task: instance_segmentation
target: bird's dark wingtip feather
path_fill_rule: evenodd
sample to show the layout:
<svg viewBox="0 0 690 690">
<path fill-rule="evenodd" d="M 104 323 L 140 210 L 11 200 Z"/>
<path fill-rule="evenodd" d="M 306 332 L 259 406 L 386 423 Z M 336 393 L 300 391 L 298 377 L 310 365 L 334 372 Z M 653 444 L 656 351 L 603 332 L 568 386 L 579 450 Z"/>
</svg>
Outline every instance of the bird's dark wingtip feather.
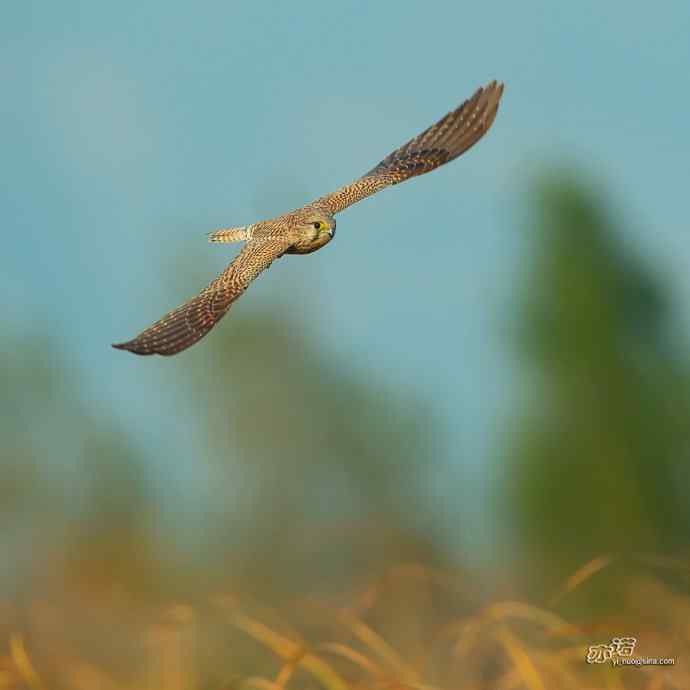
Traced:
<svg viewBox="0 0 690 690">
<path fill-rule="evenodd" d="M 154 353 L 150 351 L 145 351 L 138 347 L 135 341 L 128 341 L 128 342 L 112 344 L 111 347 L 115 349 L 128 351 L 134 354 L 141 355 L 149 355 Z"/>
</svg>

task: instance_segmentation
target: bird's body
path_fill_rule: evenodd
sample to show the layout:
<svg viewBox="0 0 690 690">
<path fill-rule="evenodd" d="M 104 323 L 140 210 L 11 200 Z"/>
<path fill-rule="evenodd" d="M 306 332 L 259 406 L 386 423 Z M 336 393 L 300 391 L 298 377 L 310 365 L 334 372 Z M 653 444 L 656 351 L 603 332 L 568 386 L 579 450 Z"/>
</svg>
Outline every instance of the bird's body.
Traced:
<svg viewBox="0 0 690 690">
<path fill-rule="evenodd" d="M 275 260 L 284 254 L 308 254 L 321 248 L 334 237 L 336 225 L 334 215 L 360 200 L 387 187 L 432 170 L 457 157 L 478 141 L 494 122 L 504 85 L 492 82 L 485 87 L 478 89 L 473 96 L 425 131 L 389 155 L 361 178 L 301 208 L 272 219 L 241 227 L 222 229 L 210 234 L 209 241 L 220 243 L 244 241 L 245 245 L 234 261 L 196 297 L 167 314 L 131 341 L 112 346 L 143 355 L 153 354 L 172 355 L 186 349 L 206 335 L 253 280 Z"/>
</svg>

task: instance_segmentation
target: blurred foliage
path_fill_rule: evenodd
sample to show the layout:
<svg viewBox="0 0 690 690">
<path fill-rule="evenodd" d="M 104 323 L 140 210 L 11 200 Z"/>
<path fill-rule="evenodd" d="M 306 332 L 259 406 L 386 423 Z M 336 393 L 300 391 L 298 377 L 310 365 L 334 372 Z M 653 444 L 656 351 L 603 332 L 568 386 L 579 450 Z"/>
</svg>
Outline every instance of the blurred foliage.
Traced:
<svg viewBox="0 0 690 690">
<path fill-rule="evenodd" d="M 24 340 L 6 340 L 6 355 L 0 363 L 0 426 L 3 442 L 0 451 L 0 515 L 2 519 L 0 538 L 3 553 L 2 584 L 8 592 L 16 588 L 27 593 L 46 576 L 45 564 L 77 574 L 86 583 L 112 583 L 114 575 L 121 585 L 154 590 L 158 575 L 149 521 L 148 499 L 149 491 L 144 471 L 144 458 L 129 442 L 126 434 L 108 415 L 89 410 L 79 395 L 79 373 L 62 358 L 55 344 L 44 338 L 29 336 Z"/>
<path fill-rule="evenodd" d="M 550 590 L 577 566 L 599 554 L 612 553 L 625 558 L 652 553 L 674 553 L 687 548 L 690 532 L 688 453 L 690 449 L 690 370 L 685 348 L 675 329 L 665 285 L 633 256 L 606 208 L 585 184 L 571 175 L 555 173 L 541 183 L 535 196 L 537 213 L 520 326 L 520 347 L 525 361 L 527 397 L 508 456 L 508 505 L 505 519 L 511 522 L 517 552 L 534 594 Z M 620 573 L 612 573 L 611 580 L 590 604 L 601 605 L 604 599 L 615 609 L 621 605 L 615 594 Z"/>
<path fill-rule="evenodd" d="M 90 409 L 80 391 L 79 374 L 59 359 L 55 345 L 46 340 L 34 346 L 20 340 L 7 349 L 18 354 L 5 360 L 0 404 L 6 429 L 1 490 L 6 517 L 2 536 L 9 585 L 31 592 L 31 579 L 45 572 L 40 563 L 50 560 L 52 577 L 59 567 L 88 587 L 112 586 L 147 599 L 208 589 L 230 576 L 242 590 L 266 597 L 315 588 L 337 588 L 393 561 L 419 558 L 430 563 L 442 563 L 444 555 L 424 529 L 432 523 L 418 507 L 430 503 L 425 480 L 429 459 L 443 455 L 430 411 L 410 391 L 403 393 L 365 373 L 353 370 L 316 346 L 316 338 L 272 309 L 238 313 L 204 343 L 204 357 L 182 358 L 160 373 L 185 401 L 178 410 L 193 409 L 193 418 L 185 420 L 180 439 L 195 423 L 199 428 L 195 458 L 187 459 L 183 447 L 165 463 L 205 463 L 211 480 L 207 510 L 184 511 L 202 498 L 188 495 L 171 511 L 176 496 L 166 495 L 166 477 L 147 474 L 146 451 L 103 410 Z M 175 532 L 193 523 L 194 549 L 186 552 L 175 546 Z M 174 430 L 181 410 L 162 422 Z M 25 570 L 19 569 L 24 550 Z"/>
<path fill-rule="evenodd" d="M 269 579 L 267 590 L 305 586 L 338 586 L 377 567 L 401 558 L 443 560 L 434 542 L 419 529 L 430 521 L 421 519 L 417 506 L 430 505 L 425 490 L 429 461 L 443 453 L 430 411 L 411 392 L 406 394 L 382 383 L 370 374 L 354 370 L 318 348 L 306 330 L 275 312 L 257 312 L 253 315 L 238 314 L 233 328 L 218 329 L 208 347 L 206 360 L 186 369 L 206 430 L 210 454 L 223 470 L 217 474 L 221 494 L 234 497 L 225 514 L 216 517 L 217 542 L 233 545 L 233 573 L 244 574 L 247 585 Z M 251 519 L 249 524 L 238 515 L 238 505 Z M 239 481 L 243 487 L 240 496 L 235 489 Z"/>
</svg>

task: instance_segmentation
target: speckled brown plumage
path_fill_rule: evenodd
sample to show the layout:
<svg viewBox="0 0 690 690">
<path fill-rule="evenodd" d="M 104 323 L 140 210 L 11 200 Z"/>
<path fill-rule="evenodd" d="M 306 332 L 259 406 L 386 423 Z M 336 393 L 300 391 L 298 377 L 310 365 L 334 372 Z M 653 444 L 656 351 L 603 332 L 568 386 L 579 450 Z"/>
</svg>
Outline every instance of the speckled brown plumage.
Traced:
<svg viewBox="0 0 690 690">
<path fill-rule="evenodd" d="M 297 210 L 274 219 L 243 227 L 223 229 L 210 234 L 209 240 L 213 242 L 247 241 L 244 248 L 232 263 L 196 297 L 167 314 L 131 341 L 112 346 L 143 355 L 155 354 L 172 355 L 190 347 L 208 333 L 253 280 L 275 260 L 284 254 L 301 254 L 314 252 L 334 238 L 336 222 L 333 216 L 354 203 L 387 187 L 432 170 L 457 157 L 476 143 L 486 132 L 494 121 L 503 91 L 503 85 L 494 81 L 475 92 L 473 96 L 422 133 L 393 152 L 358 180 Z"/>
<path fill-rule="evenodd" d="M 370 171 L 354 182 L 312 203 L 316 206 L 324 208 L 334 215 L 353 204 L 385 188 L 430 171 L 456 158 L 476 143 L 488 130 L 495 119 L 504 85 L 493 81 L 486 86 L 478 89 L 473 96 L 426 130 L 390 154 Z"/>
<path fill-rule="evenodd" d="M 135 339 L 127 343 L 113 345 L 115 348 L 128 350 L 143 355 L 156 353 L 166 355 L 175 354 L 191 346 L 208 333 L 227 311 L 234 300 L 240 296 L 254 278 L 284 252 L 289 245 L 281 237 L 252 240 L 248 242 L 235 260 L 212 282 L 198 295 L 186 303 L 170 312 L 144 331 Z"/>
</svg>

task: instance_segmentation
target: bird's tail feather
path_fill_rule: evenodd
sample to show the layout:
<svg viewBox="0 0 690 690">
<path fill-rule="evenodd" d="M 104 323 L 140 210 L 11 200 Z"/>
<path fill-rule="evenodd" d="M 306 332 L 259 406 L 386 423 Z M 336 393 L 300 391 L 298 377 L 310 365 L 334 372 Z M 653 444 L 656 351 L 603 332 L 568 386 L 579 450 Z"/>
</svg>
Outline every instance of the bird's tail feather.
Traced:
<svg viewBox="0 0 690 690">
<path fill-rule="evenodd" d="M 214 243 L 232 243 L 249 239 L 249 226 L 243 226 L 241 227 L 227 228 L 221 229 L 208 233 L 208 241 Z"/>
</svg>

